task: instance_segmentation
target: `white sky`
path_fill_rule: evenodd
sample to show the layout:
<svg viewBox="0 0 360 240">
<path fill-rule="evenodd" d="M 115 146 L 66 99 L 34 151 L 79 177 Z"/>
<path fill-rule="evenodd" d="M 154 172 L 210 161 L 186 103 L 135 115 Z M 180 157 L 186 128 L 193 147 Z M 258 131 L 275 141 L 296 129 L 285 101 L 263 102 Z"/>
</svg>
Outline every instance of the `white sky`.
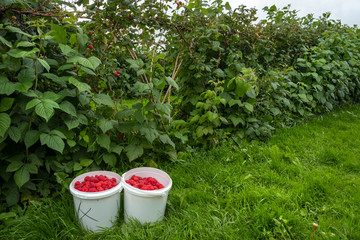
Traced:
<svg viewBox="0 0 360 240">
<path fill-rule="evenodd" d="M 259 19 L 264 19 L 266 15 L 261 9 L 266 6 L 271 6 L 275 4 L 279 9 L 291 3 L 291 10 L 298 10 L 299 16 L 304 16 L 310 13 L 314 14 L 314 17 L 317 18 L 326 12 L 330 12 L 331 14 L 330 18 L 336 20 L 340 19 L 342 23 L 351 26 L 356 25 L 360 26 L 360 0 L 224 0 L 224 2 L 228 1 L 233 8 L 234 8 L 242 4 L 249 8 L 254 7 L 258 10 L 258 15 Z"/>
</svg>

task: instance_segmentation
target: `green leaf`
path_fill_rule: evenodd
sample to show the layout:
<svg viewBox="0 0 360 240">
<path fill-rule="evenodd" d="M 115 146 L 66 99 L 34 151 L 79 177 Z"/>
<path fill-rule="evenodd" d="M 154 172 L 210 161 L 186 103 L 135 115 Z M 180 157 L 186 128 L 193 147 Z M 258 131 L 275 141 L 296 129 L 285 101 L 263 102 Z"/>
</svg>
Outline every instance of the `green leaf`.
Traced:
<svg viewBox="0 0 360 240">
<path fill-rule="evenodd" d="M 91 69 L 95 71 L 97 67 L 98 67 L 101 62 L 99 59 L 94 56 L 93 56 L 88 59 L 83 57 L 77 56 L 70 58 L 67 61 L 67 63 L 78 63 L 83 66 L 87 68 Z"/>
<path fill-rule="evenodd" d="M 143 147 L 141 145 L 135 144 L 131 144 L 125 147 L 125 149 L 124 149 L 128 158 L 130 162 L 138 158 L 143 155 Z"/>
<path fill-rule="evenodd" d="M 265 55 L 264 58 L 266 62 L 271 62 L 274 58 L 274 56 L 272 55 Z"/>
<path fill-rule="evenodd" d="M 225 6 L 226 11 L 227 10 L 231 10 L 231 7 L 228 1 L 227 3 L 226 1 Z"/>
<path fill-rule="evenodd" d="M 4 97 L 1 99 L 0 106 L 0 112 L 3 112 L 9 110 L 11 108 L 14 101 L 14 98 L 10 98 Z"/>
<path fill-rule="evenodd" d="M 306 96 L 306 94 L 298 94 L 299 98 L 304 102 L 309 102 Z"/>
<path fill-rule="evenodd" d="M 36 174 L 38 173 L 38 169 L 36 165 L 32 163 L 26 163 L 24 166 L 30 174 Z"/>
<path fill-rule="evenodd" d="M 17 47 L 32 47 L 36 45 L 34 42 L 24 41 L 19 42 L 16 46 Z"/>
<path fill-rule="evenodd" d="M 20 29 L 16 27 L 11 26 L 7 26 L 6 29 L 12 32 L 21 34 L 30 38 L 34 37 L 33 36 L 29 34 L 24 32 Z"/>
<path fill-rule="evenodd" d="M 36 77 L 35 74 L 35 70 L 33 68 L 29 68 L 27 69 L 22 69 L 18 75 L 18 80 L 22 82 L 29 82 L 34 81 Z"/>
<path fill-rule="evenodd" d="M 8 95 L 12 94 L 15 90 L 15 84 L 11 82 L 4 76 L 0 76 L 0 94 L 4 94 Z"/>
<path fill-rule="evenodd" d="M 80 66 L 80 69 L 86 73 L 90 75 L 96 76 L 96 73 L 90 69 L 82 66 Z"/>
<path fill-rule="evenodd" d="M 179 90 L 179 86 L 178 85 L 175 81 L 175 80 L 170 77 L 166 77 L 166 80 L 170 86 L 174 87 L 176 90 Z"/>
<path fill-rule="evenodd" d="M 145 92 L 143 91 L 151 90 L 153 88 L 153 84 L 151 83 L 143 83 L 138 81 L 138 83 L 137 81 L 134 85 L 134 88 L 141 93 Z"/>
<path fill-rule="evenodd" d="M 23 161 L 17 160 L 19 161 L 13 161 L 7 166 L 6 171 L 7 172 L 14 172 L 18 170 L 24 165 Z"/>
<path fill-rule="evenodd" d="M 270 110 L 273 114 L 275 116 L 281 114 L 281 110 L 280 112 L 279 108 L 273 107 L 275 108 L 270 108 Z"/>
<path fill-rule="evenodd" d="M 76 144 L 77 143 L 73 140 L 69 139 L 67 139 L 67 143 L 70 147 L 74 147 Z"/>
<path fill-rule="evenodd" d="M 113 122 L 111 120 L 107 120 L 103 118 L 103 119 L 98 120 L 97 125 L 99 126 L 103 133 L 105 133 L 109 130 L 113 128 Z"/>
<path fill-rule="evenodd" d="M 245 102 L 244 104 L 245 110 L 246 108 L 249 112 L 253 112 L 254 108 L 253 110 L 253 105 L 247 102 Z"/>
<path fill-rule="evenodd" d="M 101 64 L 101 60 L 94 56 L 92 56 L 89 58 L 88 59 L 92 65 L 92 69 L 95 70 L 96 70 L 97 67 Z"/>
<path fill-rule="evenodd" d="M 7 193 L 6 199 L 6 203 L 10 206 L 17 204 L 20 199 L 20 194 L 19 190 L 16 186 L 15 183 L 9 190 Z"/>
<path fill-rule="evenodd" d="M 256 94 L 254 89 L 253 88 L 249 89 L 246 93 L 246 95 L 250 98 L 255 99 L 256 98 Z"/>
<path fill-rule="evenodd" d="M 56 181 L 63 186 L 63 187 L 68 188 L 68 182 L 67 184 L 66 180 L 69 175 L 64 172 L 55 172 L 54 174 L 56 178 Z"/>
<path fill-rule="evenodd" d="M 223 70 L 218 68 L 219 69 L 217 69 L 214 71 L 212 72 L 218 77 L 222 77 L 220 78 L 226 77 L 226 75 Z"/>
<path fill-rule="evenodd" d="M 86 167 L 87 167 L 92 164 L 94 160 L 90 159 L 81 159 L 80 162 L 81 166 Z"/>
<path fill-rule="evenodd" d="M 23 166 L 14 174 L 14 178 L 15 182 L 20 189 L 25 183 L 27 183 L 30 179 L 30 175 L 27 169 Z"/>
<path fill-rule="evenodd" d="M 333 109 L 333 105 L 329 102 L 326 102 L 325 105 L 327 108 L 327 109 L 332 110 Z"/>
<path fill-rule="evenodd" d="M 10 137 L 13 141 L 17 143 L 20 140 L 21 136 L 21 132 L 19 128 L 13 126 L 9 128 L 9 132 L 8 133 Z"/>
<path fill-rule="evenodd" d="M 103 155 L 103 158 L 104 162 L 113 167 L 115 167 L 117 160 L 116 156 L 115 155 L 110 153 L 107 153 Z"/>
<path fill-rule="evenodd" d="M 18 49 L 12 49 L 7 52 L 7 55 L 11 56 L 15 58 L 25 58 L 33 55 L 33 57 L 35 57 L 35 53 L 39 52 L 39 49 L 37 48 L 35 48 L 29 51 L 26 51 Z"/>
<path fill-rule="evenodd" d="M 72 69 L 74 68 L 74 64 L 65 64 L 61 66 L 58 68 L 58 71 L 62 71 Z"/>
<path fill-rule="evenodd" d="M 9 115 L 6 113 L 0 113 L 0 137 L 4 137 L 5 134 L 9 128 L 11 123 L 11 119 Z"/>
<path fill-rule="evenodd" d="M 41 100 L 37 99 L 34 99 L 29 102 L 27 104 L 25 108 L 25 110 L 28 110 L 34 107 L 40 103 L 41 103 Z"/>
<path fill-rule="evenodd" d="M 66 44 L 67 42 L 67 35 L 65 27 L 64 27 L 60 25 L 55 24 L 51 24 L 51 33 L 54 37 L 53 39 L 58 42 L 62 44 Z"/>
<path fill-rule="evenodd" d="M 75 162 L 73 166 L 73 171 L 78 171 L 82 169 L 83 168 L 80 163 L 76 162 Z"/>
<path fill-rule="evenodd" d="M 233 114 L 229 116 L 229 118 L 232 122 L 235 128 L 240 122 L 242 125 L 245 125 L 245 121 L 239 116 L 237 116 Z"/>
<path fill-rule="evenodd" d="M 119 155 L 120 155 L 122 151 L 124 148 L 123 147 L 119 145 L 114 145 L 116 146 L 112 146 L 110 149 L 110 152 L 113 152 Z"/>
<path fill-rule="evenodd" d="M 49 64 L 44 60 L 39 58 L 37 59 L 44 68 L 49 72 L 50 71 L 50 67 Z"/>
<path fill-rule="evenodd" d="M 132 115 L 133 113 L 134 112 L 130 109 L 123 109 L 125 110 L 121 110 L 115 115 L 115 119 L 119 120 L 124 119 Z"/>
<path fill-rule="evenodd" d="M 35 107 L 35 111 L 39 116 L 44 118 L 46 121 L 47 122 L 54 114 L 54 108 L 59 108 L 59 105 L 54 101 L 49 99 L 45 99 Z"/>
<path fill-rule="evenodd" d="M 83 66 L 89 68 L 93 70 L 95 70 L 94 66 L 92 64 L 88 59 L 81 57 L 78 58 L 78 63 Z"/>
<path fill-rule="evenodd" d="M 145 69 L 141 69 L 137 71 L 137 76 L 139 76 L 143 74 L 146 74 L 147 72 L 147 70 Z"/>
<path fill-rule="evenodd" d="M 175 150 L 175 144 L 170 138 L 167 134 L 163 134 L 165 135 L 160 135 L 160 137 L 159 137 L 162 143 L 171 145 Z"/>
<path fill-rule="evenodd" d="M 60 43 L 59 45 L 60 49 L 64 55 L 69 56 L 71 55 L 71 53 L 75 52 L 70 46 L 66 45 Z"/>
<path fill-rule="evenodd" d="M 16 90 L 18 90 L 20 92 L 26 93 L 31 88 L 33 84 L 33 82 L 29 81 L 23 81 L 16 84 Z"/>
<path fill-rule="evenodd" d="M 144 66 L 144 62 L 141 59 L 135 60 L 128 58 L 130 59 L 126 59 L 126 61 L 130 64 L 130 68 L 132 68 L 136 70 L 137 70 L 142 67 Z"/>
<path fill-rule="evenodd" d="M 38 141 L 40 136 L 40 132 L 36 130 L 31 130 L 27 132 L 26 133 L 24 138 L 24 142 L 27 148 L 31 147 L 34 144 Z"/>
<path fill-rule="evenodd" d="M 78 118 L 76 117 L 70 117 L 69 119 L 65 120 L 65 124 L 66 124 L 69 130 L 70 130 L 79 126 L 80 122 Z"/>
<path fill-rule="evenodd" d="M 46 145 L 50 148 L 59 152 L 62 153 L 65 146 L 65 144 L 63 140 L 58 136 L 42 133 L 40 136 L 41 145 Z"/>
<path fill-rule="evenodd" d="M 110 96 L 109 96 L 105 94 L 96 94 L 94 97 L 93 101 L 100 105 L 104 105 L 108 106 L 113 107 L 115 106 L 113 101 Z"/>
<path fill-rule="evenodd" d="M 61 78 L 55 75 L 56 74 L 47 73 L 43 73 L 42 76 L 44 76 L 48 78 L 59 85 L 65 88 L 66 86 L 66 81 L 63 76 L 62 78 Z"/>
<path fill-rule="evenodd" d="M 61 110 L 65 112 L 74 117 L 78 116 L 77 115 L 76 109 L 73 105 L 73 104 L 68 101 L 64 101 L 59 105 L 61 106 L 59 106 Z"/>
<path fill-rule="evenodd" d="M 151 143 L 159 136 L 159 134 L 157 130 L 152 128 L 146 127 L 142 127 L 139 129 L 141 134 L 144 135 L 147 140 Z"/>
<path fill-rule="evenodd" d="M 204 134 L 204 127 L 202 126 L 198 126 L 196 130 L 196 134 L 198 138 L 199 136 L 199 138 L 203 136 Z"/>
<path fill-rule="evenodd" d="M 0 37 L 0 42 L 1 42 L 5 45 L 6 45 L 10 48 L 12 48 L 12 46 L 11 42 L 7 41 L 6 39 L 1 36 Z"/>
<path fill-rule="evenodd" d="M 58 136 L 59 137 L 63 139 L 67 139 L 68 138 L 64 135 L 65 134 L 60 131 L 55 129 L 53 131 L 52 129 L 49 133 L 49 134 Z"/>
<path fill-rule="evenodd" d="M 162 103 L 158 103 L 154 105 L 156 106 L 156 108 L 161 112 L 166 115 L 169 115 L 171 112 L 172 105 L 171 107 L 171 105 L 167 103 L 163 104 Z"/>
<path fill-rule="evenodd" d="M 46 99 L 48 99 L 54 101 L 58 100 L 60 97 L 61 96 L 55 93 L 50 91 L 47 91 L 43 93 L 41 98 L 45 100 Z"/>
<path fill-rule="evenodd" d="M 229 104 L 230 108 L 231 107 L 236 104 L 239 106 L 242 106 L 242 104 L 240 100 L 238 99 L 231 99 L 228 104 Z"/>
<path fill-rule="evenodd" d="M 97 139 L 97 143 L 102 147 L 108 150 L 109 152 L 110 148 L 110 145 L 111 141 L 109 136 L 105 134 L 100 134 L 102 135 L 99 135 Z"/>
<path fill-rule="evenodd" d="M 79 81 L 73 77 L 69 77 L 68 82 L 76 87 L 79 91 L 80 92 L 86 91 L 90 91 L 91 87 L 87 84 Z"/>
</svg>

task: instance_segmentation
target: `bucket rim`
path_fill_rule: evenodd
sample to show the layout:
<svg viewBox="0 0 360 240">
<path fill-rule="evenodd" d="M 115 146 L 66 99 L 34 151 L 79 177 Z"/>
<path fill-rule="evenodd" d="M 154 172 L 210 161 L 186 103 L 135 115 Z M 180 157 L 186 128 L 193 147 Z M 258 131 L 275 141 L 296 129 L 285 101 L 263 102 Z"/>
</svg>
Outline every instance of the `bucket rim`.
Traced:
<svg viewBox="0 0 360 240">
<path fill-rule="evenodd" d="M 108 197 L 116 194 L 121 192 L 123 188 L 122 183 L 122 177 L 118 174 L 114 172 L 108 171 L 89 171 L 91 172 L 84 173 L 78 176 L 73 179 L 69 186 L 70 191 L 73 196 L 82 199 L 100 199 Z M 90 176 L 91 175 L 103 175 L 107 176 L 111 175 L 111 178 L 115 177 L 118 181 L 118 185 L 110 189 L 98 192 L 83 192 L 78 190 L 74 188 L 75 182 L 85 178 L 86 176 Z"/>
</svg>

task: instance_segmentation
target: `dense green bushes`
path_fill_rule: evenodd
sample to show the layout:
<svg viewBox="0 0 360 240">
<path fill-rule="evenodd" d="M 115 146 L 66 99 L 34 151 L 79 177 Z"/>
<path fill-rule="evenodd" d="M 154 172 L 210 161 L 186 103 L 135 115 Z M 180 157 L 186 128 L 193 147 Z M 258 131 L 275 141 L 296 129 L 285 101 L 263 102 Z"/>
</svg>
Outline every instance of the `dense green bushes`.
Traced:
<svg viewBox="0 0 360 240">
<path fill-rule="evenodd" d="M 197 146 L 212 146 L 229 137 L 238 142 L 245 137 L 267 137 L 279 126 L 292 125 L 297 119 L 329 111 L 335 107 L 359 100 L 359 30 L 329 19 L 327 14 L 316 20 L 311 15 L 300 18 L 288 7 L 279 10 L 274 6 L 265 9 L 268 13 L 267 19 L 255 24 L 255 10 L 241 6 L 234 10 L 220 0 L 212 2 L 191 0 L 188 4 L 171 5 L 171 1 L 111 1 L 82 4 L 84 11 L 75 14 L 69 11 L 63 11 L 57 2 L 23 0 L 16 3 L 8 2 L 1 3 L 0 42 L 0 95 L 1 201 L 10 205 L 38 196 L 48 196 L 54 188 L 66 188 L 73 175 L 92 169 L 118 169 L 124 163 L 141 157 L 155 165 L 158 158 L 176 158 L 175 144 L 178 150 L 186 145 Z M 140 102 L 130 107 L 122 104 L 123 99 L 138 98 Z M 173 105 L 169 99 L 176 90 L 178 101 Z M 84 17 L 84 21 L 77 22 L 77 17 Z M 173 13 L 167 14 L 166 9 Z"/>
<path fill-rule="evenodd" d="M 164 115 L 169 115 L 171 110 L 170 104 L 159 102 L 159 95 L 147 93 L 153 100 L 147 104 L 137 103 L 130 108 L 121 106 L 111 85 L 119 68 L 111 58 L 105 61 L 96 56 L 97 51 L 81 27 L 70 23 L 74 18 L 68 18 L 68 23 L 60 24 L 56 18 L 37 18 L 36 15 L 26 14 L 28 5 L 24 2 L 24 6 L 9 5 L 1 22 L 1 60 L 0 67 L 2 71 L 0 78 L 1 110 L 0 116 L 1 158 L 1 197 L 10 205 L 16 204 L 20 199 L 23 201 L 34 197 L 33 193 L 37 192 L 41 196 L 47 196 L 55 186 L 52 182 L 56 181 L 66 187 L 71 179 L 67 176 L 90 169 L 111 169 L 119 166 L 122 161 L 132 161 L 147 152 L 166 151 L 173 152 L 174 144 L 165 132 Z M 49 4 L 26 1 L 33 6 L 33 13 L 43 14 L 39 9 L 45 9 L 56 17 L 58 9 Z M 133 84 L 134 92 L 141 94 L 150 90 L 152 83 L 147 84 L 139 82 Z M 129 59 L 130 69 L 143 67 L 143 62 Z M 153 151 L 155 144 L 160 145 Z M 159 64 L 154 59 L 153 64 Z M 21 17 L 25 21 L 18 21 Z"/>
</svg>

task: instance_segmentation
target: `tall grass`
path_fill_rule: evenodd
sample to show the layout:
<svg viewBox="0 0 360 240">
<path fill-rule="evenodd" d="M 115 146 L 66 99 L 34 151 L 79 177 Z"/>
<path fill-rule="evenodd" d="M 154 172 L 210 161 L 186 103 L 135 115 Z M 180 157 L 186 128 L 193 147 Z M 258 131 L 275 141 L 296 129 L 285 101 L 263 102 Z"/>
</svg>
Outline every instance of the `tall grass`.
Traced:
<svg viewBox="0 0 360 240">
<path fill-rule="evenodd" d="M 223 143 L 220 147 L 210 151 L 190 149 L 186 152 L 179 153 L 178 161 L 170 162 L 154 159 L 160 168 L 168 172 L 173 181 L 173 187 L 170 192 L 164 221 L 155 224 L 137 225 L 126 225 L 121 217 L 113 228 L 100 233 L 82 231 L 75 219 L 70 193 L 54 198 L 31 202 L 24 213 L 15 218 L 6 220 L 0 230 L 0 239 L 310 239 L 314 223 L 320 225 L 314 239 L 360 239 L 360 147 L 360 106 L 353 106 L 309 121 L 293 128 L 281 130 L 272 138 L 265 142 L 254 141 L 244 142 L 239 145 L 232 142 Z M 122 168 L 119 172 L 128 171 Z"/>
</svg>

